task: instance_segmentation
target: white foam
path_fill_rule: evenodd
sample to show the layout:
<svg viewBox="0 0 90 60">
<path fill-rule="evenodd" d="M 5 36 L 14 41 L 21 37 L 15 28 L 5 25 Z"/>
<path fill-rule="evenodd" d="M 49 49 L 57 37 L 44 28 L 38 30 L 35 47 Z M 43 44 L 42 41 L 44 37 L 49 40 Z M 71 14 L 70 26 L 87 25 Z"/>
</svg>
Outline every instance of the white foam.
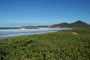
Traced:
<svg viewBox="0 0 90 60">
<path fill-rule="evenodd" d="M 4 30 L 0 30 L 0 32 L 21 32 L 30 31 L 34 31 L 47 30 L 60 30 L 60 28 L 40 28 L 38 29 L 10 29 Z"/>
<path fill-rule="evenodd" d="M 55 31 L 67 29 L 68 28 L 40 28 L 38 29 L 10 29 L 4 30 L 0 30 L 0 37 L 7 37 L 20 36 L 25 35 L 36 34 L 40 34 L 50 32 L 55 32 Z"/>
</svg>

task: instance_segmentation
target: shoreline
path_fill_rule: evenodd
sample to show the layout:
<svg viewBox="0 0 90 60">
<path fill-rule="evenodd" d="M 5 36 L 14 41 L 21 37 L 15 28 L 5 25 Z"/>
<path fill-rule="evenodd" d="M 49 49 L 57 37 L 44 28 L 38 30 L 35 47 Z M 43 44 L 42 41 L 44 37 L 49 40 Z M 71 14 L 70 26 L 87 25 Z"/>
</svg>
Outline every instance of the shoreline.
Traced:
<svg viewBox="0 0 90 60">
<path fill-rule="evenodd" d="M 16 33 L 15 34 L 9 34 L 5 36 L 0 36 L 0 39 L 15 38 L 15 37 L 20 37 L 20 36 L 29 36 L 29 35 L 35 35 L 35 34 L 45 34 L 45 33 L 56 32 L 61 30 L 70 30 L 70 28 L 59 28 L 57 29 L 58 28 L 46 29 L 46 30 L 45 29 L 39 29 L 39 30 L 38 29 L 35 31 L 35 28 L 34 31 L 33 31 L 33 28 L 31 32 L 29 30 L 21 30 L 21 32 L 24 31 L 27 33 L 19 33 L 17 32 L 17 34 Z M 11 30 L 10 31 L 12 32 Z M 18 30 L 15 30 L 18 31 Z M 27 31 L 27 32 L 26 31 Z M 29 31 L 29 32 L 28 32 Z M 33 31 L 33 32 L 32 32 Z"/>
<path fill-rule="evenodd" d="M 35 33 L 29 34 L 31 33 L 21 35 L 11 36 L 4 37 L 0 37 L 0 41 L 2 39 L 14 38 L 25 36 L 29 36 L 33 35 L 44 34 L 49 33 L 56 32 L 58 31 L 53 31 L 51 32 L 47 32 Z"/>
</svg>

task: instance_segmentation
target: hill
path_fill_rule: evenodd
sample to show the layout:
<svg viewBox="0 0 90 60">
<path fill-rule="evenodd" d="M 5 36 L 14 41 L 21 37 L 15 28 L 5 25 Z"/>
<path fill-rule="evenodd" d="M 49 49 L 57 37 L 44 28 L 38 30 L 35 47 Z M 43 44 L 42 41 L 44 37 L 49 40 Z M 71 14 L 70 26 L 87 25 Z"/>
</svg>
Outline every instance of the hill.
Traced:
<svg viewBox="0 0 90 60">
<path fill-rule="evenodd" d="M 60 28 L 65 27 L 73 28 L 71 27 L 76 28 L 81 28 L 86 27 L 90 27 L 90 25 L 85 22 L 78 20 L 78 21 L 71 23 L 70 24 L 65 22 L 66 23 L 55 24 L 50 27 L 62 27 Z"/>
</svg>

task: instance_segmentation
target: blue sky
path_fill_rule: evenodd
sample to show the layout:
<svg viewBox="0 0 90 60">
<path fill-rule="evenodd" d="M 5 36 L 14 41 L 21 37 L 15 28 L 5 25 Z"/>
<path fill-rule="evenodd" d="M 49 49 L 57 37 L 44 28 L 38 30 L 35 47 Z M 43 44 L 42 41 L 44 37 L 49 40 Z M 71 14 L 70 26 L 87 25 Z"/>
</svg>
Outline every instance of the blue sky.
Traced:
<svg viewBox="0 0 90 60">
<path fill-rule="evenodd" d="M 0 0 L 0 26 L 17 26 L 32 25 L 49 25 L 59 23 L 65 22 L 69 22 L 69 23 L 73 22 L 77 20 L 81 20 L 86 22 L 89 23 L 90 23 L 90 0 Z"/>
</svg>

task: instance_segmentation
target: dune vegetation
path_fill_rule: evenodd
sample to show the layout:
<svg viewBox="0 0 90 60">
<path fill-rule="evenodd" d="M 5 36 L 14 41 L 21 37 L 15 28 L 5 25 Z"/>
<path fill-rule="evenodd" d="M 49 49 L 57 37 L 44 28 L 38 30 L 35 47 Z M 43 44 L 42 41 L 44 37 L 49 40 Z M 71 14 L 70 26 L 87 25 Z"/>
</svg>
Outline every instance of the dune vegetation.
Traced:
<svg viewBox="0 0 90 60">
<path fill-rule="evenodd" d="M 14 38 L 1 39 L 0 42 L 0 60 L 90 60 L 90 28 L 85 28 L 81 29 L 83 28 L 79 29 L 65 30 L 64 30 L 56 32 L 41 34 L 34 35 L 30 36 L 22 36 Z"/>
</svg>

